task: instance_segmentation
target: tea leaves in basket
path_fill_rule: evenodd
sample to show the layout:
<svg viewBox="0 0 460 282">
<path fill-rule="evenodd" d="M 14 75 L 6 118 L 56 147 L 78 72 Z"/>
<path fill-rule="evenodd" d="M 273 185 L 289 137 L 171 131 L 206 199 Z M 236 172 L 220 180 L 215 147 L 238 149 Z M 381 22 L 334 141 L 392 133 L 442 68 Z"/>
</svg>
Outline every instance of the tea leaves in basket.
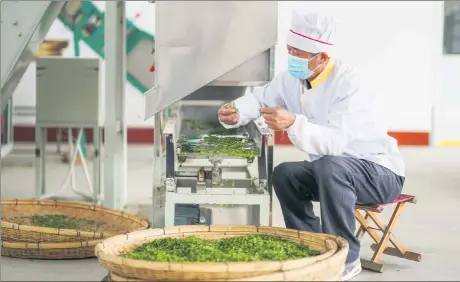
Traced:
<svg viewBox="0 0 460 282">
<path fill-rule="evenodd" d="M 82 218 L 75 218 L 63 215 L 57 214 L 50 214 L 48 215 L 34 215 L 30 217 L 14 217 L 9 219 L 9 221 L 19 224 L 29 224 L 33 226 L 53 228 L 66 229 L 74 229 L 88 231 L 92 231 L 97 229 L 98 225 L 95 221 Z"/>
<path fill-rule="evenodd" d="M 304 245 L 288 241 L 274 236 L 260 235 L 243 236 L 226 238 L 215 240 L 204 239 L 192 236 L 185 238 L 164 238 L 145 243 L 130 252 L 121 255 L 127 258 L 160 262 L 238 262 L 261 261 L 278 261 L 302 258 L 311 256 L 320 255 L 319 251 L 313 250 Z"/>
</svg>

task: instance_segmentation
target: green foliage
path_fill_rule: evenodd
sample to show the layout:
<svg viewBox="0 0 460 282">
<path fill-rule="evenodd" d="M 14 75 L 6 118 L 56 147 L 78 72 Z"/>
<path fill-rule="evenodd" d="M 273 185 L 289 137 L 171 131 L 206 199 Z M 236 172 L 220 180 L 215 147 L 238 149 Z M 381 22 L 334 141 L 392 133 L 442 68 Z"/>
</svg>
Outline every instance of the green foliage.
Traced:
<svg viewBox="0 0 460 282">
<path fill-rule="evenodd" d="M 196 237 L 176 238 L 164 238 L 145 243 L 130 252 L 121 255 L 126 258 L 161 262 L 238 262 L 261 261 L 277 261 L 301 258 L 318 255 L 320 251 L 312 250 L 307 246 L 288 241 L 278 237 L 263 235 L 251 235 L 244 236 L 211 240 Z"/>
<path fill-rule="evenodd" d="M 34 226 L 43 227 L 65 229 L 75 229 L 88 231 L 93 229 L 98 225 L 94 221 L 81 218 L 73 218 L 63 215 L 59 215 L 54 214 L 50 215 L 35 215 L 29 218 L 12 218 L 11 221 L 15 223 L 22 224 L 30 224 Z"/>
<path fill-rule="evenodd" d="M 178 142 L 181 153 L 183 155 L 191 154 L 192 156 L 215 157 L 232 157 L 245 158 L 252 161 L 260 153 L 257 147 L 248 137 L 232 136 L 226 136 L 210 135 L 208 136 L 189 136 L 181 138 Z M 197 142 L 191 142 L 191 140 L 197 140 Z"/>
<path fill-rule="evenodd" d="M 234 110 L 235 113 L 238 113 L 238 109 L 235 104 L 236 103 L 232 103 L 232 105 L 231 105 L 233 110 Z"/>
</svg>

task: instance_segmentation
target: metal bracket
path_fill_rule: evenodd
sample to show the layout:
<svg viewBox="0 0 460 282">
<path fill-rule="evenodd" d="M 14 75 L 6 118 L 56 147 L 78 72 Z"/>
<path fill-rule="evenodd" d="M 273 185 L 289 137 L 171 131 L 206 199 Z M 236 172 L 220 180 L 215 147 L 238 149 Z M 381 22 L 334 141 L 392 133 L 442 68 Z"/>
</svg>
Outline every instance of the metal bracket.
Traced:
<svg viewBox="0 0 460 282">
<path fill-rule="evenodd" d="M 167 178 L 165 182 L 165 187 L 167 192 L 175 192 L 176 190 L 176 182 L 174 178 Z"/>
<path fill-rule="evenodd" d="M 256 188 L 258 192 L 262 192 L 266 191 L 268 182 L 266 179 L 261 179 L 263 180 L 259 180 L 259 184 L 257 188 L 256 186 Z"/>
<path fill-rule="evenodd" d="M 261 134 L 265 136 L 268 135 L 272 135 L 272 132 L 266 124 L 260 119 L 255 121 L 254 122 Z"/>
</svg>

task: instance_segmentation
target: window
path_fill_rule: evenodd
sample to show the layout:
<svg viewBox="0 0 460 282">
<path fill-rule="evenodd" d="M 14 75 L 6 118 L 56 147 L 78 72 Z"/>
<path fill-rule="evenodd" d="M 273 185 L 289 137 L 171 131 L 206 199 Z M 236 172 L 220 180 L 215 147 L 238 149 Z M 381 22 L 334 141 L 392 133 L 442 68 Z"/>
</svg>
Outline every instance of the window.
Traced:
<svg viewBox="0 0 460 282">
<path fill-rule="evenodd" d="M 444 54 L 456 54 L 460 55 L 460 1 L 444 1 Z"/>
</svg>

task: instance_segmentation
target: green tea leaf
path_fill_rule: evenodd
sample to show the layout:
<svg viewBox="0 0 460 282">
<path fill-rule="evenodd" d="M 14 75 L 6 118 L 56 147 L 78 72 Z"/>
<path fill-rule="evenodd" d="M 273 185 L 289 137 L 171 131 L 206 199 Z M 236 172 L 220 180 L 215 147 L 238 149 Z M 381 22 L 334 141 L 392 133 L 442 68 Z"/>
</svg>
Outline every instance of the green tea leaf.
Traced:
<svg viewBox="0 0 460 282">
<path fill-rule="evenodd" d="M 213 240 L 205 239 L 192 236 L 185 238 L 164 238 L 145 243 L 130 252 L 121 255 L 126 258 L 162 262 L 238 262 L 261 261 L 277 261 L 302 258 L 312 256 L 319 255 L 319 251 L 313 250 L 304 245 L 288 241 L 279 237 L 263 235 L 250 235 Z"/>
</svg>

